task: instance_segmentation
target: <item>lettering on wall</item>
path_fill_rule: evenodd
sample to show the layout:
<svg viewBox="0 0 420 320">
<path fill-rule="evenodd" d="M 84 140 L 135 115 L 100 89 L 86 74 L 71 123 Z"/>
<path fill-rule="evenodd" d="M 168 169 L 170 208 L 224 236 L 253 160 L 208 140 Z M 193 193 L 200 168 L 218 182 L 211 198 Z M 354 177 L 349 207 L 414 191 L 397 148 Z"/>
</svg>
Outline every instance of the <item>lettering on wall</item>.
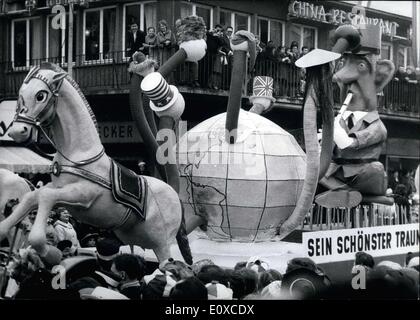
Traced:
<svg viewBox="0 0 420 320">
<path fill-rule="evenodd" d="M 293 1 L 289 6 L 289 16 L 291 17 L 302 18 L 325 23 L 337 25 L 348 24 L 352 24 L 358 26 L 362 26 L 368 24 L 377 25 L 379 24 L 383 35 L 384 34 L 394 36 L 399 25 L 397 22 L 381 19 L 383 18 L 372 18 L 366 16 L 364 8 L 359 6 L 354 7 L 351 12 L 333 8 L 326 11 L 323 5 L 318 5 L 311 3 L 300 1 Z"/>
</svg>

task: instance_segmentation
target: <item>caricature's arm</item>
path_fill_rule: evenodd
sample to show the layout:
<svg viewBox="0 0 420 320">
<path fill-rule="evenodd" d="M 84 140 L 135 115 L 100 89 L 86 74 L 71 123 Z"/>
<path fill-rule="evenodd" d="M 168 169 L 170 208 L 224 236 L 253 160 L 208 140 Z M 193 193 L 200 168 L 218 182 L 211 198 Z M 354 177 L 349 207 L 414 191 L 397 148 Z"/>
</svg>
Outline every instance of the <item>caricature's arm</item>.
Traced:
<svg viewBox="0 0 420 320">
<path fill-rule="evenodd" d="M 364 129 L 351 134 L 350 137 L 354 138 L 353 139 L 353 143 L 348 148 L 359 149 L 365 148 L 377 144 L 386 140 L 387 135 L 387 131 L 385 127 L 381 121 L 377 119 L 377 121 L 372 122 L 369 126 Z"/>
</svg>

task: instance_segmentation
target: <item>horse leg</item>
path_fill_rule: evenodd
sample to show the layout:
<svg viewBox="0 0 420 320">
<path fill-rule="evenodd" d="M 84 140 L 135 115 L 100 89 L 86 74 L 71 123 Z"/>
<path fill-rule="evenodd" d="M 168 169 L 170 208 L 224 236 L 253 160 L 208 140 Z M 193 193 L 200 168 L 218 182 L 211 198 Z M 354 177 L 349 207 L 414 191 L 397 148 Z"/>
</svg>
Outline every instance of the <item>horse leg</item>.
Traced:
<svg viewBox="0 0 420 320">
<path fill-rule="evenodd" d="M 73 183 L 60 188 L 40 188 L 38 198 L 39 203 L 37 215 L 28 238 L 30 244 L 38 253 L 42 254 L 46 249 L 46 232 L 47 220 L 52 209 L 57 203 L 61 203 L 89 208 L 100 193 L 87 187 L 81 183 Z"/>
<path fill-rule="evenodd" d="M 12 214 L 1 222 L 0 223 L 0 241 L 7 236 L 10 229 L 24 219 L 31 211 L 37 207 L 38 203 L 38 194 L 41 189 L 37 189 L 24 195 L 20 203 L 17 205 Z M 48 188 L 47 184 L 44 188 Z"/>
<path fill-rule="evenodd" d="M 167 244 L 156 247 L 153 250 L 159 262 L 160 263 L 166 260 L 171 257 L 171 255 L 169 247 Z"/>
</svg>

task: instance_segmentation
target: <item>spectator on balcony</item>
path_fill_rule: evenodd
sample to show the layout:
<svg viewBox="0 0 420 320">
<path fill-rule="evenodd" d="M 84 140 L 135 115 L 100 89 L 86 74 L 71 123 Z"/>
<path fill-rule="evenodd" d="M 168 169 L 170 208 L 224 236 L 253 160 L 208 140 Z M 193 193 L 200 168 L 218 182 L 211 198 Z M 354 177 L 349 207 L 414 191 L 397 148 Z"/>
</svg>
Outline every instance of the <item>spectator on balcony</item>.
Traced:
<svg viewBox="0 0 420 320">
<path fill-rule="evenodd" d="M 291 63 L 293 64 L 298 60 L 300 56 L 299 54 L 298 43 L 295 41 L 294 40 L 291 44 L 290 48 L 291 50 Z"/>
<path fill-rule="evenodd" d="M 394 193 L 396 186 L 400 183 L 401 183 L 399 176 L 399 171 L 397 170 L 395 170 L 392 175 L 389 179 L 388 183 L 388 187 L 392 189 Z"/>
<path fill-rule="evenodd" d="M 217 90 L 220 88 L 221 82 L 222 60 L 220 59 L 226 54 L 220 50 L 223 45 L 223 41 L 221 35 L 223 31 L 223 27 L 220 25 L 216 25 L 214 29 L 206 33 L 207 39 L 207 55 L 209 78 L 208 83 L 208 87 L 212 89 Z"/>
<path fill-rule="evenodd" d="M 133 23 L 130 27 L 130 32 L 127 33 L 127 49 L 126 49 L 129 56 L 130 57 L 137 51 L 142 51 L 144 54 L 144 48 L 143 44 L 145 43 L 145 34 L 146 33 L 141 30 L 139 30 L 137 23 Z"/>
<path fill-rule="evenodd" d="M 410 83 L 412 83 L 417 84 L 418 82 L 416 78 L 416 73 L 415 75 L 414 67 L 410 66 L 408 67 L 407 67 L 405 80 Z"/>
<path fill-rule="evenodd" d="M 400 81 L 404 80 L 407 75 L 407 74 L 404 67 L 403 66 L 399 66 L 397 71 L 396 72 L 394 80 L 399 81 Z"/>
<path fill-rule="evenodd" d="M 226 35 L 230 42 L 231 37 L 232 39 L 233 32 L 233 28 L 231 26 L 227 26 L 226 29 Z"/>
<path fill-rule="evenodd" d="M 301 48 L 300 58 L 301 57 L 307 54 L 309 51 L 308 47 L 304 46 Z"/>
<path fill-rule="evenodd" d="M 278 61 L 284 63 L 289 63 L 291 62 L 291 58 L 289 54 L 286 51 L 286 47 L 284 46 L 279 46 L 277 50 L 276 56 Z"/>
<path fill-rule="evenodd" d="M 157 55 L 157 46 L 158 44 L 156 32 L 154 27 L 148 27 L 147 32 L 144 43 L 143 44 L 144 50 L 144 54 L 150 58 L 155 59 L 156 61 Z"/>
<path fill-rule="evenodd" d="M 160 62 L 160 64 L 164 63 L 170 56 L 172 52 L 172 48 L 175 46 L 176 42 L 174 33 L 169 29 L 166 20 L 159 20 L 158 24 L 157 43 L 160 50 L 161 55 L 160 53 L 161 58 L 159 62 Z"/>
</svg>

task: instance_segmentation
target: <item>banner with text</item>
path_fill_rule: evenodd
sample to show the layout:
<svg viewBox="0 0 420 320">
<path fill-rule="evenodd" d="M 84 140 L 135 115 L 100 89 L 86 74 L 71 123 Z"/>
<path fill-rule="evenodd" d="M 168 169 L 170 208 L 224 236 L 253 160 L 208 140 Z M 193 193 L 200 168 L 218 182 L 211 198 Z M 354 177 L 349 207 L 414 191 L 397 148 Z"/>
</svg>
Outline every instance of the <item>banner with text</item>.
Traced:
<svg viewBox="0 0 420 320">
<path fill-rule="evenodd" d="M 361 228 L 307 232 L 303 233 L 303 244 L 306 256 L 318 263 L 324 263 L 340 261 L 353 260 L 356 252 L 362 251 L 370 254 L 374 257 L 402 254 L 419 251 L 419 224 L 406 224 L 402 225 L 397 225 Z"/>
</svg>

